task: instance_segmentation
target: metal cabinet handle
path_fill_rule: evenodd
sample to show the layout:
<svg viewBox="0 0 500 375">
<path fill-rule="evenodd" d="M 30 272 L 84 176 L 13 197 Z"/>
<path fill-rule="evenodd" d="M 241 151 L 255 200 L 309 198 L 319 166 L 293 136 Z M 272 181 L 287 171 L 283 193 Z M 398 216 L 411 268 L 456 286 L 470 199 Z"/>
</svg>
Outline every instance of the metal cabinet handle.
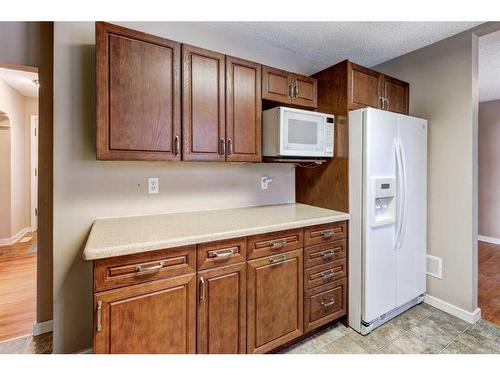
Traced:
<svg viewBox="0 0 500 375">
<path fill-rule="evenodd" d="M 288 87 L 288 93 L 290 98 L 293 98 L 293 83 L 290 83 Z"/>
<path fill-rule="evenodd" d="M 220 138 L 221 154 L 221 155 L 225 155 L 226 153 L 226 147 L 224 138 Z"/>
<path fill-rule="evenodd" d="M 199 301 L 200 303 L 204 303 L 205 301 L 205 281 L 203 277 L 200 277 L 199 284 Z"/>
<path fill-rule="evenodd" d="M 232 154 L 233 152 L 233 146 L 232 142 L 233 143 L 231 138 L 229 138 L 228 141 L 228 156 Z"/>
<path fill-rule="evenodd" d="M 287 242 L 286 240 L 281 240 L 277 241 L 274 241 L 270 243 L 270 245 L 271 249 L 277 249 L 282 248 L 286 246 Z"/>
<path fill-rule="evenodd" d="M 322 272 L 320 275 L 321 278 L 323 279 L 327 279 L 332 278 L 335 274 L 336 273 L 332 270 L 327 270 L 329 271 Z"/>
<path fill-rule="evenodd" d="M 158 265 L 150 266 L 144 266 L 142 265 L 136 266 L 135 271 L 138 272 L 153 271 L 161 269 L 164 265 L 164 262 L 160 262 Z"/>
<path fill-rule="evenodd" d="M 335 300 L 334 298 L 330 298 L 328 301 L 328 302 L 323 301 L 321 302 L 321 306 L 325 307 L 329 307 L 335 304 Z"/>
<path fill-rule="evenodd" d="M 385 109 L 388 110 L 389 110 L 389 99 L 385 98 L 384 97 L 385 103 Z"/>
<path fill-rule="evenodd" d="M 299 87 L 297 82 L 295 79 L 294 87 L 295 91 L 295 96 L 293 97 L 298 98 L 299 96 Z"/>
<path fill-rule="evenodd" d="M 209 254 L 209 258 L 219 258 L 228 257 L 234 254 L 234 249 L 227 249 L 223 250 L 215 251 Z"/>
<path fill-rule="evenodd" d="M 324 239 L 328 239 L 332 237 L 333 237 L 334 232 L 331 230 L 327 231 L 321 232 L 321 237 Z"/>
<path fill-rule="evenodd" d="M 96 328 L 97 332 L 100 332 L 102 329 L 101 317 L 102 313 L 102 301 L 97 301 L 97 319 Z"/>
<path fill-rule="evenodd" d="M 378 99 L 378 100 L 380 103 L 379 107 L 380 109 L 384 109 L 384 104 L 385 102 L 383 97 L 381 95 Z"/>
<path fill-rule="evenodd" d="M 175 136 L 175 151 L 174 149 L 175 156 L 178 156 L 180 152 L 180 138 L 179 136 Z"/>
<path fill-rule="evenodd" d="M 329 258 L 333 257 L 335 253 L 334 250 L 326 250 L 322 252 L 321 255 L 324 258 Z"/>
<path fill-rule="evenodd" d="M 269 263 L 273 264 L 276 263 L 280 263 L 286 260 L 286 256 L 287 255 L 283 254 L 282 255 L 274 257 L 275 258 L 269 258 Z"/>
</svg>

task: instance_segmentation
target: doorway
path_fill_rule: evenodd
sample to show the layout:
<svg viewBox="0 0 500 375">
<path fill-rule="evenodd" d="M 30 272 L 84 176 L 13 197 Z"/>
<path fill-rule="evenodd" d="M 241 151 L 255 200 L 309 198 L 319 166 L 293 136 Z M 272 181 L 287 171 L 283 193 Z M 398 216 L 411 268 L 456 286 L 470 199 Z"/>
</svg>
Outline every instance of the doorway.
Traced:
<svg viewBox="0 0 500 375">
<path fill-rule="evenodd" d="M 478 304 L 481 309 L 482 318 L 500 326 L 500 31 L 496 31 L 479 37 L 479 107 L 478 130 L 478 259 Z"/>
<path fill-rule="evenodd" d="M 25 68 L 21 69 L 0 67 L 0 224 L 0 342 L 32 335 L 36 317 L 37 275 L 38 182 L 38 71 L 33 68 Z"/>
</svg>

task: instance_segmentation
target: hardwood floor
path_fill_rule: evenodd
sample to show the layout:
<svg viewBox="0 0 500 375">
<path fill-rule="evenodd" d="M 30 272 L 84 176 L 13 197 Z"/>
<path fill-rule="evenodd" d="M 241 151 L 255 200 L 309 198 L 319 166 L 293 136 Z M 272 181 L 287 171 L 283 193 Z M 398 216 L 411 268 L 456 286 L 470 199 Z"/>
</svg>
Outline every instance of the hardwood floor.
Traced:
<svg viewBox="0 0 500 375">
<path fill-rule="evenodd" d="M 479 265 L 478 286 L 478 303 L 481 310 L 482 319 L 489 321 L 500 326 L 500 245 L 496 245 L 480 241 L 478 243 L 478 261 Z"/>
<path fill-rule="evenodd" d="M 33 324 L 36 318 L 36 264 L 37 254 L 32 246 L 36 244 L 36 232 L 26 234 L 23 238 L 32 237 L 28 242 L 21 242 L 22 239 L 15 244 L 4 246 L 0 246 L 0 342 L 11 339 L 32 334 Z"/>
</svg>

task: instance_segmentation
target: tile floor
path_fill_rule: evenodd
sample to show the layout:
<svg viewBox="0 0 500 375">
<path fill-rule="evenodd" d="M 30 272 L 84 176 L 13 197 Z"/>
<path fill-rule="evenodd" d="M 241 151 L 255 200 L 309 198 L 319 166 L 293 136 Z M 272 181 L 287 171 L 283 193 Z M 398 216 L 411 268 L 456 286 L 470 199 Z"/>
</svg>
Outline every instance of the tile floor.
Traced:
<svg viewBox="0 0 500 375">
<path fill-rule="evenodd" d="M 367 336 L 363 336 L 339 323 L 320 332 L 310 338 L 284 350 L 283 354 L 354 354 L 385 353 L 389 354 L 402 353 L 407 354 L 446 353 L 461 354 L 500 353 L 500 327 L 482 320 L 472 325 L 426 304 L 422 304 L 414 307 L 375 330 Z"/>
<path fill-rule="evenodd" d="M 49 333 L 41 335 L 35 337 L 31 335 L 10 340 L 6 341 L 0 342 L 0 354 L 48 354 L 52 353 L 53 333 Z"/>
</svg>

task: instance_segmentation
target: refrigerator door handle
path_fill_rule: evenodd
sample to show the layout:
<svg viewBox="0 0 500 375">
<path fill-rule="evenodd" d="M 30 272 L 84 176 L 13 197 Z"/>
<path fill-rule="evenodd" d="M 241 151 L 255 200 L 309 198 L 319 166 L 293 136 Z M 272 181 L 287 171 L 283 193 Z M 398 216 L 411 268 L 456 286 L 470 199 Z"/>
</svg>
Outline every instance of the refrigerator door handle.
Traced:
<svg viewBox="0 0 500 375">
<path fill-rule="evenodd" d="M 394 242 L 394 250 L 399 249 L 400 242 L 399 242 L 402 223 L 402 198 L 403 194 L 402 167 L 402 163 L 400 149 L 399 139 L 395 137 L 394 146 L 395 144 L 396 167 L 397 179 L 396 200 L 396 220 Z"/>
<path fill-rule="evenodd" d="M 405 219 L 406 214 L 407 198 L 406 174 L 406 164 L 404 150 L 402 146 L 400 141 L 398 141 L 399 145 L 400 158 L 402 173 L 402 191 L 403 195 L 402 200 L 402 205 L 400 225 L 398 244 L 398 248 L 400 248 L 404 237 Z"/>
</svg>

